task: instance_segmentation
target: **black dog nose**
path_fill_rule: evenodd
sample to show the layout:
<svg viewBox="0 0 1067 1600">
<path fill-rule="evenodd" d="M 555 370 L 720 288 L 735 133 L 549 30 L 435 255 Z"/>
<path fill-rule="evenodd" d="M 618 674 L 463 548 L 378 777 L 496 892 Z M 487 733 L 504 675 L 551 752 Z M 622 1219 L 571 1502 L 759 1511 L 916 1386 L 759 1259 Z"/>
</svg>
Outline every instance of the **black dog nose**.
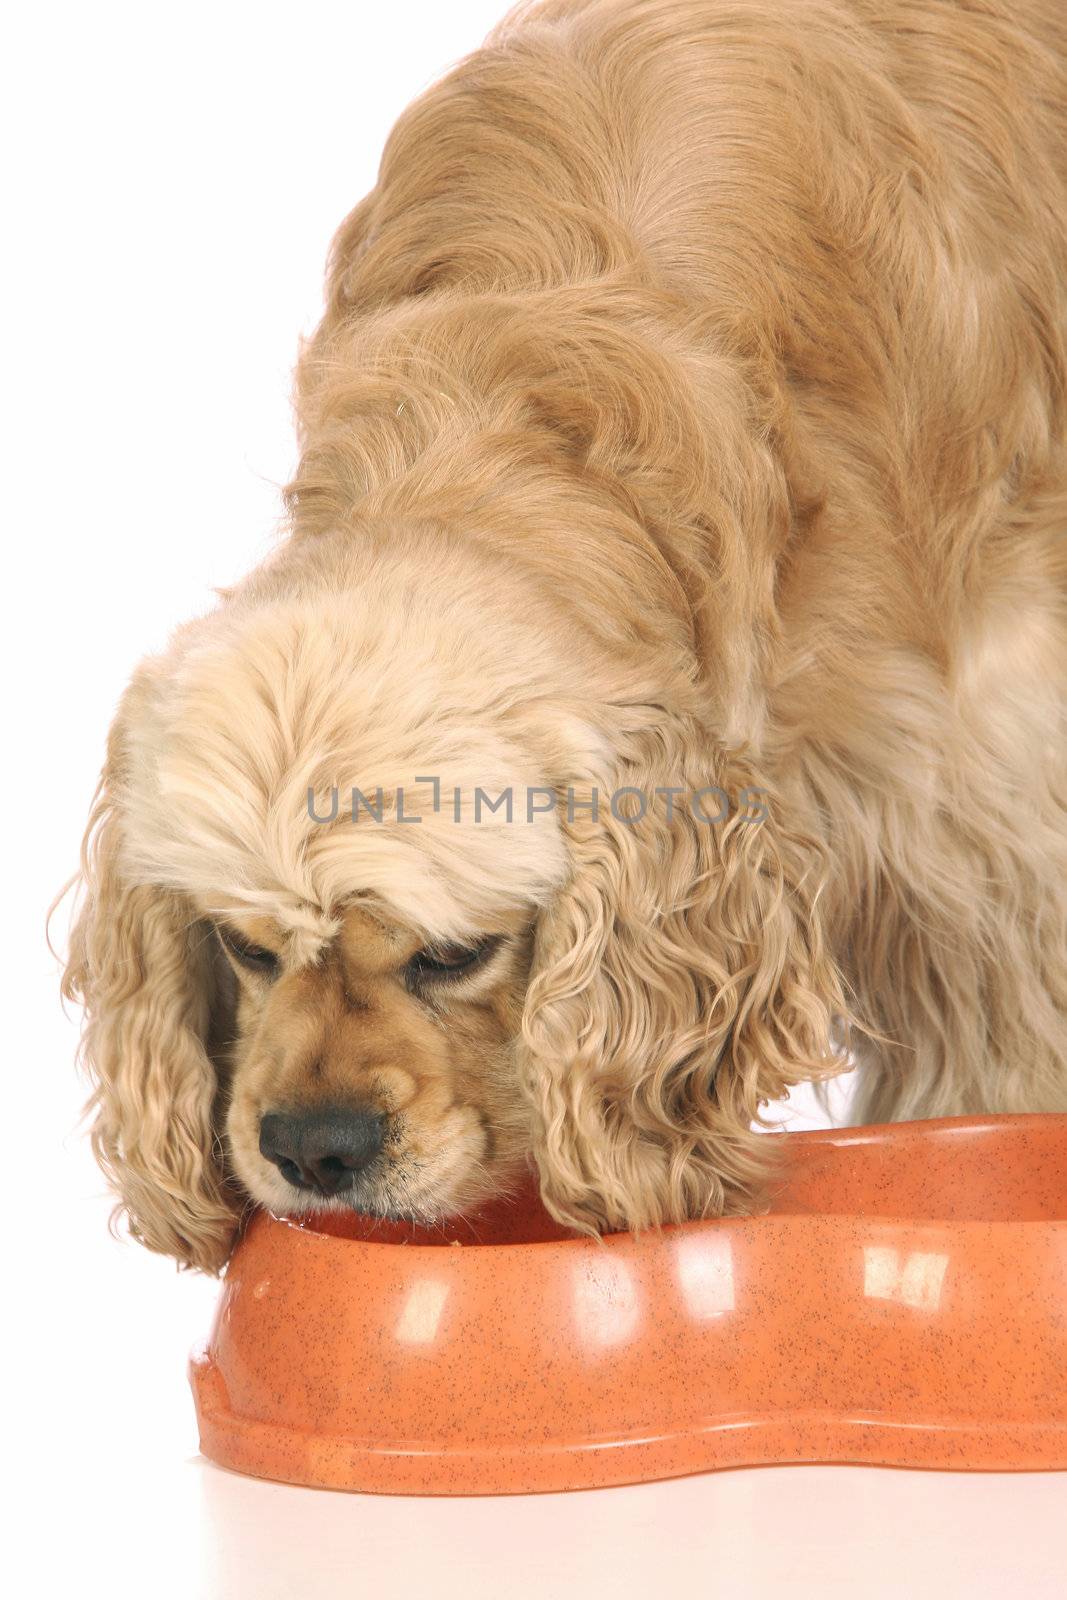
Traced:
<svg viewBox="0 0 1067 1600">
<path fill-rule="evenodd" d="M 332 1196 L 350 1187 L 357 1176 L 381 1150 L 384 1134 L 384 1117 L 366 1109 L 325 1107 L 296 1113 L 271 1112 L 261 1118 L 259 1147 L 262 1155 L 277 1166 L 285 1178 L 296 1187 L 313 1189 L 325 1196 Z"/>
</svg>

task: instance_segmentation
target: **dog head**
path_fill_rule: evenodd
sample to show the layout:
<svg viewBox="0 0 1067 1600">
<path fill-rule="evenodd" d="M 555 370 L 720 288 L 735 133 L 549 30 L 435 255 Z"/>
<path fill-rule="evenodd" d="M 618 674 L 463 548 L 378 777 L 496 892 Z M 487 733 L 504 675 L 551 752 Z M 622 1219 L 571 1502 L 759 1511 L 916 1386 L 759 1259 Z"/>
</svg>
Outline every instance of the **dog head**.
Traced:
<svg viewBox="0 0 1067 1600">
<path fill-rule="evenodd" d="M 474 584 L 468 554 L 438 543 L 433 584 L 426 583 L 426 546 L 416 538 L 368 545 L 282 580 L 270 567 L 138 671 L 117 716 L 84 851 L 85 894 L 74 929 L 65 989 L 86 1003 L 85 1059 L 95 1084 L 95 1146 L 136 1235 L 151 1247 L 208 1270 L 220 1266 L 248 1198 L 281 1212 L 346 1206 L 427 1220 L 472 1207 L 535 1159 L 546 1203 L 560 1220 L 593 1231 L 748 1208 L 758 1197 L 768 1143 L 751 1130 L 761 1103 L 830 1068 L 829 1026 L 844 1004 L 821 930 L 814 844 L 790 827 L 747 759 L 720 746 L 696 714 L 686 677 L 646 684 L 640 657 L 594 649 L 571 629 L 559 599 L 497 582 L 480 555 Z"/>
</svg>

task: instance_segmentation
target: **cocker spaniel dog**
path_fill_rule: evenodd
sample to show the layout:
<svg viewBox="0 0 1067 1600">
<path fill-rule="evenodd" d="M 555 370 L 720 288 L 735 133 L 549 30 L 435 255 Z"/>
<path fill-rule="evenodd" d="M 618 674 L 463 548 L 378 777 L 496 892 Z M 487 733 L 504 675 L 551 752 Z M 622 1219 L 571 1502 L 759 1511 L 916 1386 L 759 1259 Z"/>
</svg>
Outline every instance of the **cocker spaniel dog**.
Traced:
<svg viewBox="0 0 1067 1600">
<path fill-rule="evenodd" d="M 760 1106 L 838 1069 L 845 1043 L 861 1063 L 858 1121 L 1067 1108 L 1067 12 L 1061 0 L 550 0 L 523 7 L 403 115 L 387 143 L 378 183 L 333 241 L 325 315 L 296 369 L 300 464 L 285 492 L 289 532 L 268 560 L 138 669 L 118 711 L 88 835 L 65 990 L 84 1001 L 98 1153 L 137 1238 L 188 1263 L 217 1270 L 250 1201 L 284 1212 L 336 1206 L 429 1220 L 474 1207 L 532 1162 L 553 1215 L 587 1232 L 743 1211 L 760 1206 L 779 1141 L 759 1132 Z"/>
</svg>

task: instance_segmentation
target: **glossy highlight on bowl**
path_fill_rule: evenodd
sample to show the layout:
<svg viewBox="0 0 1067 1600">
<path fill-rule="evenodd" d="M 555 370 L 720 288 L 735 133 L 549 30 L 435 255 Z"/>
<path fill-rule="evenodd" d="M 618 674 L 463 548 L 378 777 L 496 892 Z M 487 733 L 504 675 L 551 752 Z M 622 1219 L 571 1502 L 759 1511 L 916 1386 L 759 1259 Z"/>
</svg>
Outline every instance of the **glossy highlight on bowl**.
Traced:
<svg viewBox="0 0 1067 1600">
<path fill-rule="evenodd" d="M 309 1486 L 408 1494 L 516 1493 L 629 1483 L 733 1466 L 815 1461 L 994 1470 L 1067 1468 L 1067 1114 L 934 1121 L 784 1135 L 786 1160 L 772 1212 L 762 1217 L 696 1222 L 651 1233 L 591 1240 L 564 1233 L 529 1194 L 440 1233 L 349 1214 L 294 1222 L 256 1215 L 227 1268 L 211 1337 L 190 1363 L 203 1453 L 236 1471 Z"/>
</svg>

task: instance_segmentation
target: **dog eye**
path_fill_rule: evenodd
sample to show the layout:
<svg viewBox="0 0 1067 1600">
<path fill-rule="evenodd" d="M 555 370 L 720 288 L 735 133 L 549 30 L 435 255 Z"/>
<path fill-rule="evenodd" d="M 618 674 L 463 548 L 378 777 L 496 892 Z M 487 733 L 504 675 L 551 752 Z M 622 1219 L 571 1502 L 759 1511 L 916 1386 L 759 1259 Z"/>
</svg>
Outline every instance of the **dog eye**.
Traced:
<svg viewBox="0 0 1067 1600">
<path fill-rule="evenodd" d="M 233 930 L 220 924 L 215 924 L 217 934 L 224 947 L 241 965 L 266 977 L 276 977 L 280 967 L 279 957 L 267 948 L 250 943 L 244 939 Z"/>
<path fill-rule="evenodd" d="M 483 964 L 500 943 L 499 937 L 490 937 L 473 944 L 457 944 L 428 947 L 417 952 L 408 962 L 405 970 L 409 979 L 416 981 L 423 980 L 448 979 L 466 974 Z"/>
</svg>

